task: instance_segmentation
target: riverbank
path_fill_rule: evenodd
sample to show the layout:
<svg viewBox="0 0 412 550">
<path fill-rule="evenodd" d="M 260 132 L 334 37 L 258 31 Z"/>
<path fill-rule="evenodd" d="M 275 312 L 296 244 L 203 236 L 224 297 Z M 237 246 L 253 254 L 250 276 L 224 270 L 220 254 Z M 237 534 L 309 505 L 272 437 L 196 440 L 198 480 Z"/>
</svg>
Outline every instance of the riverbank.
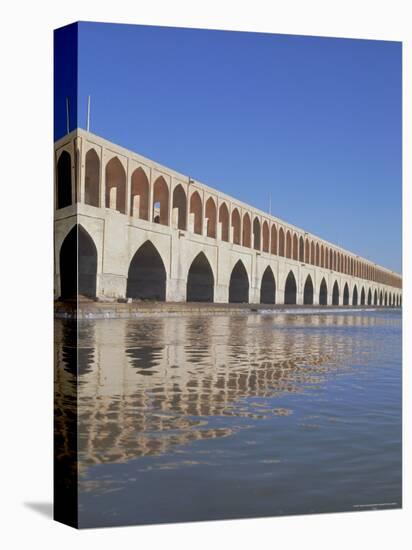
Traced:
<svg viewBox="0 0 412 550">
<path fill-rule="evenodd" d="M 330 306 L 308 305 L 289 305 L 232 303 L 197 303 L 175 302 L 134 302 L 130 303 L 112 302 L 103 302 L 88 300 L 72 301 L 56 301 L 54 305 L 54 313 L 56 318 L 67 319 L 123 319 L 154 315 L 236 315 L 249 313 L 276 312 L 310 311 L 314 313 L 333 311 L 376 309 L 388 309 L 388 307 L 381 307 L 368 305 L 358 306 Z"/>
</svg>

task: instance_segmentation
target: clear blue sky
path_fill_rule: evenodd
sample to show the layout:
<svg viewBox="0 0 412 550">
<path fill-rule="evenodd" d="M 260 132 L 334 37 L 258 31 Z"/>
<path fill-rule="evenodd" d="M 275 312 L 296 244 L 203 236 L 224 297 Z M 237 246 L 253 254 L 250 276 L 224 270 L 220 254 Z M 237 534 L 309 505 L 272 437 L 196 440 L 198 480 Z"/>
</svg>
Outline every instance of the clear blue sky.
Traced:
<svg viewBox="0 0 412 550">
<path fill-rule="evenodd" d="M 92 95 L 91 131 L 267 211 L 271 192 L 273 214 L 389 268 L 401 272 L 401 82 L 402 48 L 399 42 L 341 39 L 90 23 L 80 23 L 78 27 L 78 113 L 78 126 L 85 128 L 87 95 Z M 56 96 L 56 137 L 65 133 L 63 89 Z"/>
</svg>

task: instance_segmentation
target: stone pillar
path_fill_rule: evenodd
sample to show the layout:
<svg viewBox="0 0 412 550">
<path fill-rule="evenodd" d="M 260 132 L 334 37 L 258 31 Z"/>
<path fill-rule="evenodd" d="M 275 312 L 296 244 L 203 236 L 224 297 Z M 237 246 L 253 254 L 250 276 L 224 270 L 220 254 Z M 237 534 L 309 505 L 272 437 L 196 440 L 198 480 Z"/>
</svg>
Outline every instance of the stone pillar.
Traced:
<svg viewBox="0 0 412 550">
<path fill-rule="evenodd" d="M 99 176 L 100 186 L 100 195 L 99 193 L 100 208 L 105 208 L 106 183 L 106 169 L 105 171 L 106 159 L 105 151 L 102 147 L 101 151 L 100 162 L 100 172 Z"/>
<path fill-rule="evenodd" d="M 153 169 L 150 169 L 149 188 L 149 194 L 148 215 L 148 221 L 153 222 L 153 206 L 154 188 L 153 173 Z"/>
<path fill-rule="evenodd" d="M 125 194 L 126 192 L 125 203 L 125 209 L 126 215 L 130 216 L 131 208 L 131 164 L 129 158 L 127 158 L 126 161 L 126 187 Z"/>
</svg>

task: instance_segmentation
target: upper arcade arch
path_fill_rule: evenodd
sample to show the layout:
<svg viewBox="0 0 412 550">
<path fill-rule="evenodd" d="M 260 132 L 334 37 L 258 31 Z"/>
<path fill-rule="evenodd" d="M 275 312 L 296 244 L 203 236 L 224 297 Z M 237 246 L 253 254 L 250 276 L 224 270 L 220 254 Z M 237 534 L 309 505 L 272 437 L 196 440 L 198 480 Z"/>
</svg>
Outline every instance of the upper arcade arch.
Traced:
<svg viewBox="0 0 412 550">
<path fill-rule="evenodd" d="M 105 177 L 106 188 L 105 191 L 105 203 L 106 207 L 117 211 L 123 214 L 126 214 L 126 173 L 122 163 L 116 155 L 106 164 Z"/>
<path fill-rule="evenodd" d="M 84 200 L 86 204 L 96 207 L 100 207 L 100 160 L 94 148 L 92 148 L 87 151 L 85 161 L 85 195 Z"/>
<path fill-rule="evenodd" d="M 219 215 L 218 220 L 220 227 L 220 236 L 223 241 L 229 242 L 230 238 L 229 227 L 229 211 L 227 205 L 223 202 L 219 208 Z"/>
<path fill-rule="evenodd" d="M 64 150 L 60 155 L 57 162 L 57 209 L 63 208 L 72 204 L 72 162 L 70 153 Z"/>
<path fill-rule="evenodd" d="M 187 230 L 187 199 L 185 191 L 182 185 L 178 184 L 173 190 L 172 203 L 172 211 L 173 227 L 182 230 Z"/>
<path fill-rule="evenodd" d="M 216 238 L 217 211 L 215 200 L 210 196 L 206 202 L 205 208 L 206 228 L 206 232 L 207 236 L 212 238 Z"/>
<path fill-rule="evenodd" d="M 131 179 L 130 215 L 145 220 L 149 220 L 149 182 L 145 172 L 140 166 L 133 173 Z"/>
</svg>

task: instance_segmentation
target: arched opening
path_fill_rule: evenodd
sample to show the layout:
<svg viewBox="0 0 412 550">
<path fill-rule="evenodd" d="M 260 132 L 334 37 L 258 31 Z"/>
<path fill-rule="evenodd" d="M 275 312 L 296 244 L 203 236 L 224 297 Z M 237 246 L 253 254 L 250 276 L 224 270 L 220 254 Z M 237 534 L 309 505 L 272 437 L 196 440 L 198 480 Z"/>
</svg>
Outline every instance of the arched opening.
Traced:
<svg viewBox="0 0 412 550">
<path fill-rule="evenodd" d="M 365 305 L 365 292 L 364 287 L 362 287 L 361 294 L 361 305 Z"/>
<path fill-rule="evenodd" d="M 199 194 L 196 190 L 191 196 L 190 201 L 190 227 L 191 231 L 197 234 L 202 234 L 203 219 L 202 218 L 202 202 Z"/>
<path fill-rule="evenodd" d="M 251 222 L 250 217 L 248 213 L 245 213 L 243 217 L 243 229 L 242 242 L 243 246 L 251 248 Z"/>
<path fill-rule="evenodd" d="M 335 306 L 339 305 L 339 287 L 337 282 L 336 280 L 333 286 L 332 297 L 332 305 L 336 305 Z"/>
<path fill-rule="evenodd" d="M 320 252 L 319 243 L 316 243 L 316 258 L 315 265 L 319 267 L 320 265 Z"/>
<path fill-rule="evenodd" d="M 278 245 L 277 238 L 277 230 L 276 225 L 272 225 L 271 230 L 271 241 L 270 246 L 271 254 L 277 255 L 278 251 L 277 249 Z"/>
<path fill-rule="evenodd" d="M 209 261 L 203 252 L 200 252 L 193 261 L 188 272 L 187 283 L 187 292 L 186 294 L 188 302 L 213 302 L 214 296 L 214 276 Z"/>
<path fill-rule="evenodd" d="M 279 256 L 284 257 L 285 255 L 285 236 L 283 228 L 281 227 L 279 230 Z"/>
<path fill-rule="evenodd" d="M 304 241 L 302 236 L 300 236 L 299 241 L 299 261 L 303 262 L 305 261 L 304 254 Z"/>
<path fill-rule="evenodd" d="M 333 251 L 331 248 L 329 251 L 329 268 L 332 270 L 334 270 L 334 266 L 333 257 L 334 259 Z"/>
<path fill-rule="evenodd" d="M 234 267 L 231 274 L 229 288 L 229 303 L 248 303 L 249 299 L 249 281 L 247 273 L 245 268 L 241 260 L 239 260 Z"/>
<path fill-rule="evenodd" d="M 87 204 L 95 207 L 99 207 L 100 197 L 100 161 L 95 149 L 91 148 L 86 154 L 85 163 L 85 204 Z"/>
<path fill-rule="evenodd" d="M 368 292 L 367 303 L 368 305 L 372 305 L 372 293 L 370 288 Z"/>
<path fill-rule="evenodd" d="M 62 299 L 73 298 L 80 295 L 92 298 L 96 297 L 97 253 L 97 249 L 92 239 L 86 230 L 80 225 L 75 225 L 68 234 L 64 240 L 60 250 L 60 281 L 61 285 L 60 294 Z"/>
<path fill-rule="evenodd" d="M 173 189 L 172 204 L 172 213 L 173 227 L 182 230 L 186 230 L 187 208 L 187 199 L 186 194 L 181 184 L 179 184 Z"/>
<path fill-rule="evenodd" d="M 314 291 L 314 289 L 312 279 L 310 275 L 308 275 L 305 282 L 304 289 L 304 295 L 303 297 L 304 301 L 304 305 L 313 305 Z"/>
<path fill-rule="evenodd" d="M 313 265 L 315 265 L 315 245 L 314 241 L 311 241 L 311 247 L 310 245 L 311 250 L 310 259 L 310 263 Z"/>
<path fill-rule="evenodd" d="M 384 305 L 387 306 L 388 304 L 388 297 L 387 292 L 385 292 L 384 299 Z"/>
<path fill-rule="evenodd" d="M 292 239 L 291 234 L 289 230 L 287 230 L 286 235 L 286 256 L 287 258 L 291 258 L 292 256 Z"/>
<path fill-rule="evenodd" d="M 324 247 L 325 246 L 321 245 L 320 250 L 320 267 L 324 268 Z"/>
<path fill-rule="evenodd" d="M 131 179 L 130 215 L 141 219 L 148 220 L 149 218 L 149 182 L 145 172 L 140 166 L 133 173 Z"/>
<path fill-rule="evenodd" d="M 324 278 L 322 278 L 319 294 L 319 305 L 327 305 L 327 287 L 326 282 Z"/>
<path fill-rule="evenodd" d="M 161 256 L 155 247 L 150 241 L 146 241 L 135 253 L 130 264 L 128 272 L 126 296 L 133 299 L 148 300 L 165 301 L 166 291 L 166 271 Z"/>
<path fill-rule="evenodd" d="M 206 202 L 205 208 L 206 228 L 206 232 L 207 236 L 212 238 L 216 238 L 216 233 L 217 211 L 216 204 L 213 198 L 209 196 L 209 198 Z"/>
<path fill-rule="evenodd" d="M 309 262 L 310 264 L 310 246 L 309 241 L 306 237 L 305 242 L 305 253 L 304 262 L 308 264 Z"/>
<path fill-rule="evenodd" d="M 219 220 L 221 236 L 221 239 L 226 242 L 229 242 L 229 212 L 226 203 L 222 203 L 219 209 Z"/>
<path fill-rule="evenodd" d="M 393 294 L 389 293 L 389 297 L 388 299 L 389 305 L 391 308 L 392 304 L 392 295 Z"/>
<path fill-rule="evenodd" d="M 268 265 L 265 270 L 262 278 L 260 294 L 260 303 L 265 304 L 276 304 L 276 285 L 275 280 L 272 269 Z"/>
<path fill-rule="evenodd" d="M 288 275 L 285 283 L 285 287 L 284 304 L 296 304 L 297 302 L 297 289 L 296 280 L 294 275 L 292 271 L 290 271 Z"/>
<path fill-rule="evenodd" d="M 324 263 L 324 267 L 327 268 L 329 267 L 329 251 L 328 247 L 325 247 L 325 254 Z"/>
<path fill-rule="evenodd" d="M 348 306 L 349 304 L 349 288 L 347 283 L 345 283 L 343 297 L 343 304 L 344 306 Z"/>
<path fill-rule="evenodd" d="M 67 151 L 63 151 L 60 156 L 57 162 L 57 209 L 63 208 L 72 204 L 72 180 L 71 159 L 71 155 Z"/>
<path fill-rule="evenodd" d="M 164 178 L 161 176 L 156 179 L 154 184 L 153 191 L 153 221 L 162 225 L 169 225 L 169 191 L 168 186 Z"/>
<path fill-rule="evenodd" d="M 269 252 L 269 228 L 268 223 L 264 220 L 262 227 L 262 248 L 263 252 Z"/>
<path fill-rule="evenodd" d="M 126 213 L 125 201 L 126 197 L 126 174 L 122 164 L 118 157 L 114 157 L 106 164 L 106 180 L 105 203 L 106 208 L 112 209 L 124 214 Z"/>
<path fill-rule="evenodd" d="M 355 285 L 353 290 L 352 305 L 357 306 L 358 304 L 358 295 L 357 286 Z"/>
<path fill-rule="evenodd" d="M 376 307 L 378 304 L 378 296 L 377 291 L 375 288 L 374 294 L 374 298 L 373 302 Z"/>
<path fill-rule="evenodd" d="M 258 218 L 255 217 L 253 223 L 253 248 L 256 250 L 260 250 L 261 244 L 260 226 L 260 222 Z"/>
<path fill-rule="evenodd" d="M 382 306 L 383 304 L 383 295 L 382 291 L 380 291 L 379 298 L 379 305 Z"/>
<path fill-rule="evenodd" d="M 233 236 L 233 243 L 236 244 L 240 245 L 241 243 L 241 221 L 239 212 L 236 207 L 232 212 L 231 221 L 232 230 Z"/>
<path fill-rule="evenodd" d="M 296 234 L 293 234 L 293 250 L 292 255 L 294 260 L 298 260 L 298 238 Z"/>
</svg>

